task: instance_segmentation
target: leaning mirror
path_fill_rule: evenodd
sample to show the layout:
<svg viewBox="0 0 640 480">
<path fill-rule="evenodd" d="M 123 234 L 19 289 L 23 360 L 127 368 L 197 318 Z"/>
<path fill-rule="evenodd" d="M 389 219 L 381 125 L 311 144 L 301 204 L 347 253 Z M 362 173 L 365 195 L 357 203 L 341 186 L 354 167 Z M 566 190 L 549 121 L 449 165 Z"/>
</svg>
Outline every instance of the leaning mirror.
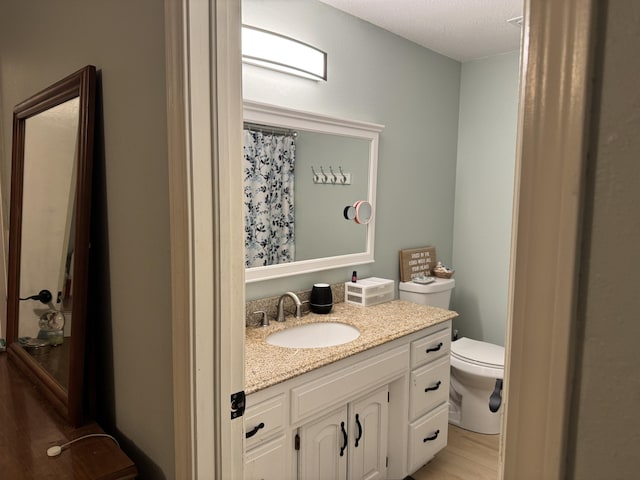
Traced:
<svg viewBox="0 0 640 480">
<path fill-rule="evenodd" d="M 243 159 L 244 167 L 245 259 L 245 280 L 249 282 L 366 263 L 374 262 L 374 242 L 375 216 L 373 212 L 365 225 L 347 219 L 345 208 L 365 199 L 374 209 L 376 188 L 378 139 L 383 126 L 377 124 L 343 119 L 245 100 L 244 105 Z"/>
<path fill-rule="evenodd" d="M 78 425 L 82 421 L 87 282 L 95 99 L 95 67 L 87 66 L 19 104 L 14 108 L 9 246 L 7 314 L 7 341 L 10 358 L 38 384 L 51 403 L 73 424 Z"/>
</svg>

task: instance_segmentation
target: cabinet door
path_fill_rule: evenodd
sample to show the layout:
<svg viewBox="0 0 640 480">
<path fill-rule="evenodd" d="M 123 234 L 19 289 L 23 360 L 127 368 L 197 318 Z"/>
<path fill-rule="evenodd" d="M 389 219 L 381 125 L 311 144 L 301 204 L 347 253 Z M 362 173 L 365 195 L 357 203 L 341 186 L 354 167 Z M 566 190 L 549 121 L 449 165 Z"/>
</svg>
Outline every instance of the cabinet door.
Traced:
<svg viewBox="0 0 640 480">
<path fill-rule="evenodd" d="M 327 416 L 303 426 L 299 430 L 300 441 L 299 462 L 299 478 L 306 480 L 347 480 L 347 450 L 349 442 L 347 434 L 347 405 Z"/>
<path fill-rule="evenodd" d="M 388 421 L 388 387 L 386 386 L 373 393 L 349 405 L 350 415 L 349 466 L 349 480 L 374 480 L 386 478 L 387 470 L 386 466 Z"/>
<path fill-rule="evenodd" d="M 244 480 L 281 480 L 290 478 L 290 461 L 288 460 L 287 447 L 291 448 L 291 445 L 287 445 L 285 434 L 274 439 L 257 447 L 247 451 L 245 455 Z"/>
</svg>

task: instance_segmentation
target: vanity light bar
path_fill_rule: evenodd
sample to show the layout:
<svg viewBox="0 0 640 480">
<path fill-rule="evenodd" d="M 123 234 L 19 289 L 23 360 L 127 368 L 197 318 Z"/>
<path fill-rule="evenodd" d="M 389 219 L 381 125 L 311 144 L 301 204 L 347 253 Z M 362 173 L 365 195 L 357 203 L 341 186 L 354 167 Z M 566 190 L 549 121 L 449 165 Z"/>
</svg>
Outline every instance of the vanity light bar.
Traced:
<svg viewBox="0 0 640 480">
<path fill-rule="evenodd" d="M 327 54 L 319 49 L 289 37 L 251 26 L 242 25 L 242 59 L 244 63 L 250 64 L 314 80 L 327 81 Z"/>
</svg>

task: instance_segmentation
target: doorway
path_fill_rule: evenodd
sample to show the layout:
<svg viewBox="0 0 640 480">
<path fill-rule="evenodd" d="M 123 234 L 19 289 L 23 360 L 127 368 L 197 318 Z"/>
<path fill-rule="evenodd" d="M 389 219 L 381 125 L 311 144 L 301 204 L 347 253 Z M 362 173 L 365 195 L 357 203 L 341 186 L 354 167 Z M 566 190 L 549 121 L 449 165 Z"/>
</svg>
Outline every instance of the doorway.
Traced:
<svg viewBox="0 0 640 480">
<path fill-rule="evenodd" d="M 580 200 L 581 183 L 574 172 L 582 170 L 584 129 L 592 7 L 591 2 L 575 0 L 562 3 L 531 0 L 525 7 L 526 14 L 525 31 L 530 33 L 524 47 L 519 138 L 517 175 L 519 186 L 515 200 L 519 207 L 511 273 L 507 347 L 511 353 L 507 362 L 506 422 L 502 450 L 502 471 L 504 478 L 560 478 L 564 465 L 564 435 L 569 394 L 566 384 L 571 357 L 569 332 L 573 319 L 573 296 Z M 225 125 L 241 125 L 240 91 L 224 88 L 238 81 L 239 12 L 213 1 L 214 17 L 207 8 L 200 21 L 185 28 L 191 36 L 219 39 L 201 52 L 189 51 L 187 64 L 203 73 L 215 71 L 214 77 L 199 94 L 207 99 L 210 92 L 216 92 L 219 102 L 211 107 L 221 121 L 214 124 L 214 131 L 226 138 L 229 134 Z M 214 352 L 192 345 L 190 333 L 174 344 L 175 355 L 193 354 L 197 370 L 181 364 L 177 365 L 197 386 L 201 373 L 211 373 L 212 383 L 206 380 L 199 392 L 177 385 L 177 398 L 183 397 L 194 414 L 190 419 L 210 416 L 209 411 L 226 412 L 231 381 L 214 373 L 220 371 L 223 358 L 215 348 L 223 339 L 214 336 Z M 221 439 L 204 440 L 194 433 L 195 425 L 186 421 L 177 425 L 192 442 L 186 456 L 178 458 L 186 467 L 186 471 L 213 478 L 217 469 L 227 471 L 228 463 L 241 463 L 241 458 L 232 456 L 223 462 Z M 223 285 L 238 284 L 236 271 L 230 270 L 228 274 L 213 281 L 214 298 L 220 299 Z M 184 182 L 196 187 L 196 197 L 213 198 L 213 184 L 196 184 L 191 177 Z M 211 313 L 189 315 L 189 324 L 196 328 L 211 324 Z M 216 313 L 213 317 L 219 331 L 233 330 L 233 319 Z M 215 151 L 212 157 L 217 167 L 233 166 L 228 152 Z M 229 69 L 210 70 L 208 48 L 216 50 L 216 59 Z M 212 240 L 216 252 L 234 238 L 223 232 Z M 190 269 L 208 254 L 196 253 L 181 260 Z M 204 461 L 203 454 L 209 443 L 216 453 L 211 462 Z M 224 339 L 242 345 L 242 336 L 236 333 Z M 184 192 L 179 205 L 190 204 L 193 198 Z M 567 68 L 566 59 L 572 59 L 572 76 L 563 75 Z M 191 95 L 187 104 L 195 108 L 201 98 Z M 224 427 L 223 435 L 233 436 L 232 427 Z M 193 226 L 185 225 L 185 232 L 197 234 Z M 186 86 L 192 88 L 196 77 L 190 76 Z M 559 52 L 563 54 L 544 56 L 543 52 Z M 232 303 L 242 303 L 240 298 L 232 296 Z M 539 298 L 554 299 L 540 305 Z M 232 423 L 220 416 L 221 425 Z M 538 195 L 541 191 L 546 194 L 543 202 Z M 174 316 L 174 324 L 185 319 Z M 208 110 L 211 103 L 205 101 L 203 108 Z M 241 258 L 240 249 L 236 247 L 235 255 Z M 229 108 L 229 95 L 235 96 Z M 193 6 L 189 0 L 184 0 L 184 5 Z M 183 160 L 184 154 L 175 157 Z"/>
</svg>

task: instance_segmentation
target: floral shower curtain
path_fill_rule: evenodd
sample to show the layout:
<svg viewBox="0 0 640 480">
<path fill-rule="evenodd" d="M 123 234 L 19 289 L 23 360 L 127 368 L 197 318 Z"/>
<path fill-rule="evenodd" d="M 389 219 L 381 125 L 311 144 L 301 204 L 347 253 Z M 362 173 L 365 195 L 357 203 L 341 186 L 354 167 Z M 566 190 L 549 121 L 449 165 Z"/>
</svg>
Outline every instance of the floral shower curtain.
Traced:
<svg viewBox="0 0 640 480">
<path fill-rule="evenodd" d="M 245 228 L 245 267 L 262 266 L 290 262 L 295 258 L 294 211 L 294 180 L 295 146 L 293 135 L 274 134 L 244 129 L 244 198 Z"/>
</svg>

